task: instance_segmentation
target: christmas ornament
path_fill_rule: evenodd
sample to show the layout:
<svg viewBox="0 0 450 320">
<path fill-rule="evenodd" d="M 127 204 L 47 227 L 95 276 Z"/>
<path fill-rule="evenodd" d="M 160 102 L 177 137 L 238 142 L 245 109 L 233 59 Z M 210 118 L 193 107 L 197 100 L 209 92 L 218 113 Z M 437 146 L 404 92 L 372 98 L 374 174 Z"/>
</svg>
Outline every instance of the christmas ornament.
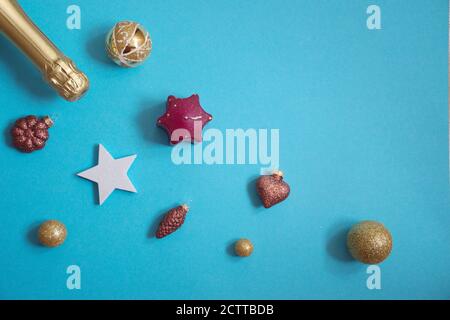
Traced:
<svg viewBox="0 0 450 320">
<path fill-rule="evenodd" d="M 243 257 L 247 257 L 251 255 L 253 251 L 253 245 L 250 240 L 246 239 L 239 239 L 235 244 L 235 252 L 238 256 Z"/>
<path fill-rule="evenodd" d="M 277 171 L 270 175 L 265 175 L 260 177 L 257 182 L 257 191 L 262 202 L 265 208 L 269 208 L 276 204 L 281 202 L 285 200 L 289 195 L 290 191 L 290 187 L 287 183 L 283 181 L 283 174 L 281 171 Z"/>
<path fill-rule="evenodd" d="M 104 202 L 115 189 L 125 190 L 131 192 L 137 192 L 134 186 L 127 175 L 128 170 L 136 158 L 136 155 L 129 156 L 118 159 L 113 158 L 101 143 L 99 146 L 98 165 L 77 174 L 79 176 L 97 183 L 99 195 L 99 203 L 101 206 Z"/>
<path fill-rule="evenodd" d="M 157 120 L 157 125 L 165 129 L 169 137 L 170 144 L 176 144 L 184 140 L 189 141 L 193 143 L 194 141 L 201 142 L 202 140 L 202 129 L 208 122 L 212 120 L 212 116 L 203 110 L 200 104 L 198 95 L 195 94 L 188 98 L 177 98 L 173 96 L 169 96 L 167 100 L 166 112 Z"/>
<path fill-rule="evenodd" d="M 23 152 L 30 153 L 37 150 L 44 148 L 45 144 L 49 137 L 48 129 L 53 125 L 53 121 L 47 116 L 40 119 L 33 115 L 29 115 L 29 116 L 18 119 L 15 123 L 11 130 L 11 134 L 14 146 L 18 149 Z"/>
<path fill-rule="evenodd" d="M 156 233 L 156 238 L 162 238 L 172 233 L 182 226 L 185 220 L 186 215 L 189 209 L 185 203 L 184 205 L 179 206 L 172 209 L 167 213 L 161 222 L 158 229 Z"/>
<path fill-rule="evenodd" d="M 150 55 L 152 48 L 152 42 L 149 34 L 143 26 L 138 23 L 129 21 L 123 21 L 116 24 L 107 35 L 106 42 L 106 49 L 109 56 L 114 62 L 120 66 L 127 67 L 135 67 L 143 63 Z"/>
<path fill-rule="evenodd" d="M 352 256 L 359 261 L 366 264 L 377 264 L 385 260 L 389 255 L 392 249 L 392 238 L 390 232 L 385 228 L 383 224 L 373 221 L 363 221 L 353 226 L 349 232 L 347 238 L 347 245 Z"/>
<path fill-rule="evenodd" d="M 85 74 L 78 70 L 73 62 L 61 52 L 54 45 L 38 28 L 28 17 L 17 2 L 14 0 L 0 0 L 0 32 L 3 32 L 18 48 L 22 50 L 41 71 L 45 80 L 64 98 L 69 101 L 74 101 L 79 99 L 89 89 L 89 81 Z"/>
<path fill-rule="evenodd" d="M 65 240 L 67 235 L 67 231 L 65 225 L 59 221 L 53 220 L 49 220 L 41 224 L 39 228 L 38 233 L 39 242 L 43 245 L 49 247 L 55 247 L 61 245 Z"/>
</svg>

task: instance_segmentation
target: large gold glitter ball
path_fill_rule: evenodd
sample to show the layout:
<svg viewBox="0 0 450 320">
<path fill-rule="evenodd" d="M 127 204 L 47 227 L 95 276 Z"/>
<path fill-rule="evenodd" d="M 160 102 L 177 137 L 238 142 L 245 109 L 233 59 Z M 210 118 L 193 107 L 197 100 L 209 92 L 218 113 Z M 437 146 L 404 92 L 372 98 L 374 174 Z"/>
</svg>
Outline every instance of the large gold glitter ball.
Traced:
<svg viewBox="0 0 450 320">
<path fill-rule="evenodd" d="M 238 256 L 243 257 L 247 257 L 251 255 L 253 251 L 253 245 L 250 240 L 246 239 L 239 239 L 235 244 L 235 252 Z"/>
<path fill-rule="evenodd" d="M 56 247 L 62 244 L 65 240 L 67 235 L 67 231 L 65 225 L 59 221 L 53 220 L 48 220 L 41 224 L 39 228 L 38 233 L 39 242 L 43 245 L 49 247 Z"/>
<path fill-rule="evenodd" d="M 352 227 L 347 236 L 347 246 L 352 256 L 359 261 L 366 264 L 378 264 L 385 260 L 391 252 L 393 243 L 391 234 L 385 227 L 383 224 L 375 221 L 362 221 Z"/>
<path fill-rule="evenodd" d="M 143 63 L 150 55 L 152 48 L 152 42 L 149 33 L 141 24 L 130 21 L 117 22 L 108 34 L 106 40 L 106 49 L 109 56 L 117 65 L 124 67 L 135 67 Z"/>
</svg>

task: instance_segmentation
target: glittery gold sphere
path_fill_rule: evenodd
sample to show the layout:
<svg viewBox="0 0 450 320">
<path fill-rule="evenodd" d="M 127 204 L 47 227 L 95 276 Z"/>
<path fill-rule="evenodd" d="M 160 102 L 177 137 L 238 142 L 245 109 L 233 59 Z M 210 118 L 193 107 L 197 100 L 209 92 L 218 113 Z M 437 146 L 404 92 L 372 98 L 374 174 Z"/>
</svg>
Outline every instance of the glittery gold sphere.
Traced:
<svg viewBox="0 0 450 320">
<path fill-rule="evenodd" d="M 237 241 L 235 245 L 235 253 L 239 256 L 243 257 L 247 257 L 251 255 L 253 251 L 253 245 L 250 240 L 246 239 L 241 239 Z"/>
<path fill-rule="evenodd" d="M 363 221 L 353 226 L 347 236 L 347 246 L 352 256 L 359 261 L 366 264 L 377 264 L 385 260 L 389 255 L 392 249 L 392 237 L 389 231 L 385 228 L 383 224 L 373 221 Z"/>
<path fill-rule="evenodd" d="M 41 224 L 39 228 L 38 234 L 39 242 L 43 245 L 49 247 L 55 247 L 61 245 L 65 240 L 67 235 L 67 231 L 65 225 L 58 221 L 54 220 L 49 220 Z"/>
<path fill-rule="evenodd" d="M 143 63 L 149 56 L 152 49 L 152 42 L 149 34 L 143 26 L 138 23 L 130 21 L 123 21 L 116 24 L 107 35 L 106 42 L 106 49 L 109 56 L 114 62 L 120 66 L 127 67 L 135 67 Z"/>
</svg>

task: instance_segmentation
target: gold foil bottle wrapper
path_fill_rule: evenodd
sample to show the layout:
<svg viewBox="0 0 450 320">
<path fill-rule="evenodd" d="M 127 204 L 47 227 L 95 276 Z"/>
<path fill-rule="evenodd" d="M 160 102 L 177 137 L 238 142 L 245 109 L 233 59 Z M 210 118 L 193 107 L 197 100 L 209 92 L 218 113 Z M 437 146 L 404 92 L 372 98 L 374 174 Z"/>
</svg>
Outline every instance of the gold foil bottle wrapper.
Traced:
<svg viewBox="0 0 450 320">
<path fill-rule="evenodd" d="M 0 0 L 0 31 L 8 37 L 41 71 L 45 80 L 65 99 L 69 101 L 76 101 L 82 97 L 89 87 L 89 81 L 86 75 L 76 68 L 75 64 L 58 49 L 39 29 L 30 19 L 19 5 L 16 0 Z"/>
</svg>

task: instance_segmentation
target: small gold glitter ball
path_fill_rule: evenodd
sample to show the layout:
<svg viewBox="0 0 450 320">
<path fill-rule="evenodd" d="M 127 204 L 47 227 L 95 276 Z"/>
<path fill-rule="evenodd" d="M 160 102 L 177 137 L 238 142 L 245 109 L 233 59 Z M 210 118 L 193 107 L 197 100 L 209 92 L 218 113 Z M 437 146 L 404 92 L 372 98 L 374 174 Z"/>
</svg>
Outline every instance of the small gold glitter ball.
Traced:
<svg viewBox="0 0 450 320">
<path fill-rule="evenodd" d="M 115 25 L 108 34 L 106 40 L 106 49 L 109 56 L 117 65 L 124 67 L 135 67 L 143 63 L 150 55 L 152 48 L 152 42 L 149 33 L 141 24 L 130 21 L 122 21 L 115 24 Z"/>
<path fill-rule="evenodd" d="M 239 239 L 235 244 L 235 252 L 238 256 L 243 257 L 247 257 L 251 255 L 253 251 L 253 245 L 250 240 L 246 239 Z"/>
<path fill-rule="evenodd" d="M 38 233 L 39 242 L 43 245 L 49 247 L 55 247 L 61 245 L 65 240 L 67 235 L 67 231 L 65 225 L 58 221 L 54 220 L 48 220 L 41 224 L 39 228 Z"/>
<path fill-rule="evenodd" d="M 391 234 L 381 223 L 374 221 L 362 221 L 352 227 L 347 236 L 347 246 L 352 256 L 359 261 L 366 264 L 377 264 L 385 260 L 391 252 L 393 243 Z"/>
</svg>

